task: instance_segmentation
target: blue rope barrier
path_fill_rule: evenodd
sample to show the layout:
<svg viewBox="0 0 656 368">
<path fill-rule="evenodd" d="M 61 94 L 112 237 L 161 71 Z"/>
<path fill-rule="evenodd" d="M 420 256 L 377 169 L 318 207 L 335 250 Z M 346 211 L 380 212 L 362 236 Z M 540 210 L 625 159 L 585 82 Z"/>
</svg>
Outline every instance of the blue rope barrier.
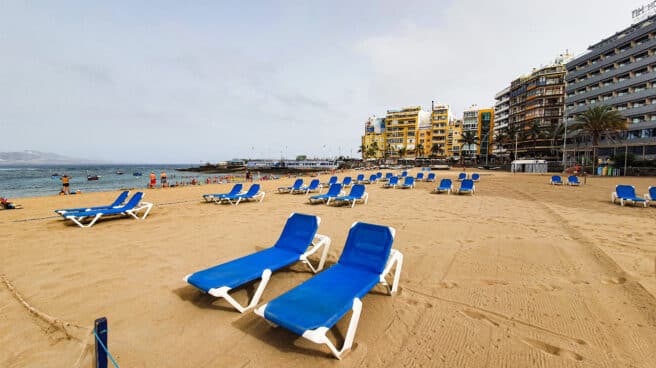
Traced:
<svg viewBox="0 0 656 368">
<path fill-rule="evenodd" d="M 94 330 L 94 334 L 96 339 L 99 343 L 100 345 L 107 354 L 109 357 L 111 361 L 116 368 L 120 368 L 116 361 L 115 360 L 112 355 L 105 346 L 98 335 L 95 329 Z"/>
</svg>

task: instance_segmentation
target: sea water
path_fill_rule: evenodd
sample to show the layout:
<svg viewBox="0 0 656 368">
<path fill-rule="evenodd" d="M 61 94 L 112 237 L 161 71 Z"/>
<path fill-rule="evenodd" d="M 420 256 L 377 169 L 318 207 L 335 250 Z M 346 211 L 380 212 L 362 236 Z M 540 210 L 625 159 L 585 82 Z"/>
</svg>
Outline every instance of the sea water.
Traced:
<svg viewBox="0 0 656 368">
<path fill-rule="evenodd" d="M 70 177 L 70 189 L 72 193 L 78 191 L 85 192 L 112 191 L 121 189 L 146 188 L 149 182 L 149 173 L 154 172 L 157 177 L 157 185 L 160 186 L 160 175 L 162 171 L 167 172 L 168 184 L 187 183 L 194 179 L 203 185 L 208 177 L 212 178 L 230 174 L 211 174 L 175 171 L 179 168 L 185 168 L 191 165 L 95 165 L 93 166 L 44 166 L 22 167 L 0 167 L 0 197 L 14 198 L 38 196 L 57 195 L 62 188 L 61 176 L 66 175 Z M 96 175 L 100 176 L 99 180 L 93 181 L 87 181 L 87 175 Z M 142 173 L 142 176 L 134 176 L 133 173 Z M 116 174 L 123 171 L 122 175 Z"/>
</svg>

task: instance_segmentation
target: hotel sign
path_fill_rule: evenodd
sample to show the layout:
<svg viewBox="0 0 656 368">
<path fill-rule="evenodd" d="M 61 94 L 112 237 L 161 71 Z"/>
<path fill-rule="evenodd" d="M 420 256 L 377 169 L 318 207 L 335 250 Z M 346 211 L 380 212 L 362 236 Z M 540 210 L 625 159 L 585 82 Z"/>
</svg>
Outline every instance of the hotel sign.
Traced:
<svg viewBox="0 0 656 368">
<path fill-rule="evenodd" d="M 656 0 L 653 0 L 648 3 L 641 6 L 632 10 L 632 20 L 634 24 L 656 14 Z"/>
</svg>

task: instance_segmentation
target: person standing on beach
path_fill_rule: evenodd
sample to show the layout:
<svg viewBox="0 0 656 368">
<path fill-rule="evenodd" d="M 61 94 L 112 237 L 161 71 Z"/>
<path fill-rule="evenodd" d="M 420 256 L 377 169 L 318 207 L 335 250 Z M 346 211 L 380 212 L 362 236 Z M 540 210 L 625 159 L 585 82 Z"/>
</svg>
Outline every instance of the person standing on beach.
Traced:
<svg viewBox="0 0 656 368">
<path fill-rule="evenodd" d="M 156 184 L 156 176 L 154 172 L 151 172 L 150 175 L 150 181 L 149 188 L 155 188 Z"/>
<path fill-rule="evenodd" d="M 62 192 L 65 194 L 70 194 L 70 177 L 66 176 L 68 175 L 64 175 L 61 177 L 62 185 Z"/>
<path fill-rule="evenodd" d="M 167 187 L 168 187 L 167 179 L 167 175 L 165 171 L 162 171 L 160 175 L 160 180 L 162 188 Z"/>
</svg>

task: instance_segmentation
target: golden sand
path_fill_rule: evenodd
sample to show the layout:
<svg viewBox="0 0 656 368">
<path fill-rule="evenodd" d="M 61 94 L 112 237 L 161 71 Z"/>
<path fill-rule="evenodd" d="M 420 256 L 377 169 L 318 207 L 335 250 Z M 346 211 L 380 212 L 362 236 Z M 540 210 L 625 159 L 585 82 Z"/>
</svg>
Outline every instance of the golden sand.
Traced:
<svg viewBox="0 0 656 368">
<path fill-rule="evenodd" d="M 0 367 L 92 367 L 92 339 L 88 334 L 95 318 L 105 315 L 109 321 L 109 348 L 122 367 L 379 367 L 383 366 L 468 367 L 654 367 L 656 360 L 656 208 L 612 206 L 609 195 L 617 183 L 634 184 L 640 196 L 656 178 L 589 178 L 583 187 L 554 187 L 547 184 L 549 176 L 484 172 L 475 196 L 428 194 L 435 184 L 419 183 L 414 190 L 388 190 L 369 184 L 369 203 L 352 208 L 307 204 L 306 196 L 273 194 L 276 187 L 291 184 L 292 178 L 262 183 L 267 196 L 263 203 L 245 203 L 235 206 L 201 203 L 201 194 L 229 191 L 230 184 L 147 190 L 145 199 L 156 204 L 146 221 L 129 219 L 101 220 L 91 229 L 82 229 L 53 215 L 52 209 L 110 203 L 118 192 L 86 193 L 80 196 L 29 198 L 18 201 L 25 209 L 1 212 L 0 272 L 31 307 L 60 321 L 56 324 L 29 312 L 4 283 L 0 283 Z M 224 301 L 205 295 L 181 280 L 184 275 L 273 245 L 290 212 L 312 213 L 323 218 L 318 232 L 332 237 L 329 265 L 339 259 L 349 227 L 355 220 L 388 225 L 398 230 L 394 246 L 406 256 L 398 295 L 373 292 L 363 299 L 363 311 L 352 351 L 338 362 L 324 346 L 312 344 L 284 329 L 274 329 L 251 311 L 240 315 Z M 301 263 L 273 275 L 260 303 L 265 303 L 312 276 Z M 334 338 L 342 340 L 349 316 L 338 324 Z M 253 288 L 245 286 L 234 294 L 243 303 Z M 456 177 L 456 172 L 437 172 L 438 177 Z"/>
</svg>

